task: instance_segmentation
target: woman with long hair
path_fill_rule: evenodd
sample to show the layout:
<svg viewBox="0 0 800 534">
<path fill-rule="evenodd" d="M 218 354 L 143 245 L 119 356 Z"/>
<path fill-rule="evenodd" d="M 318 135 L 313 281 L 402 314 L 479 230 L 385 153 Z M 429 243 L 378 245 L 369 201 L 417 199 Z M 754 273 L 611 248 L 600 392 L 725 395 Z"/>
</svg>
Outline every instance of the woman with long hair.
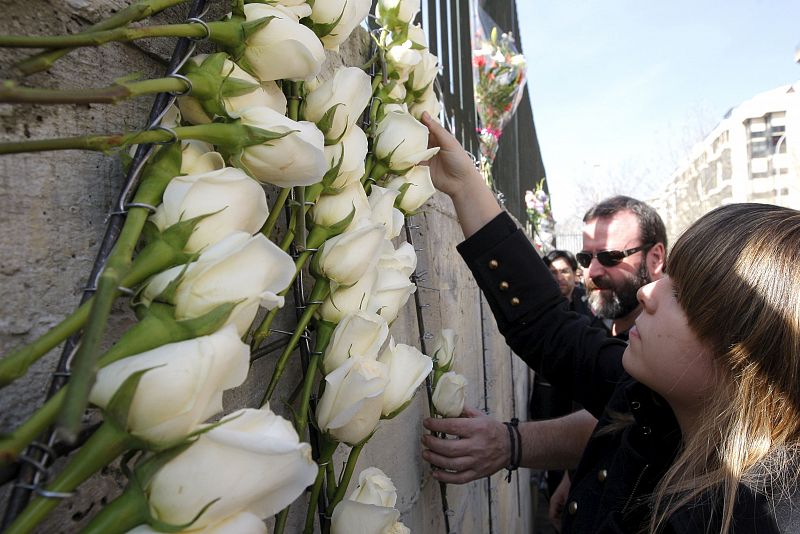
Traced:
<svg viewBox="0 0 800 534">
<path fill-rule="evenodd" d="M 800 211 L 762 204 L 733 204 L 711 211 L 691 226 L 675 244 L 667 259 L 667 276 L 640 289 L 638 296 L 642 309 L 626 345 L 589 326 L 586 320 L 567 310 L 554 281 L 522 233 L 502 211 L 458 142 L 436 122 L 425 116 L 432 145 L 442 147 L 430 166 L 435 185 L 452 198 L 466 239 L 458 248 L 488 300 L 503 336 L 514 351 L 555 385 L 567 389 L 599 422 L 577 466 L 562 525 L 563 532 L 593 533 L 800 533 L 800 492 L 797 488 L 800 465 Z M 426 436 L 426 458 L 446 471 L 455 472 L 463 466 L 452 444 Z M 549 451 L 534 450 L 523 438 L 523 464 L 540 468 L 569 466 L 543 465 Z M 612 262 L 620 255 L 615 250 L 596 253 L 591 261 Z M 537 446 L 565 447 L 557 439 L 537 440 Z"/>
</svg>

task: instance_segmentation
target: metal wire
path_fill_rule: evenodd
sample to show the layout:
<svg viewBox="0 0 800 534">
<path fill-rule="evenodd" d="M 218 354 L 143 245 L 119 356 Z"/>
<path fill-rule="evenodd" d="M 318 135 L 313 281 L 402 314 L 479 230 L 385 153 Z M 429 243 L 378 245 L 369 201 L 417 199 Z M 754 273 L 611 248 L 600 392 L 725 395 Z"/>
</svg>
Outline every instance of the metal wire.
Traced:
<svg viewBox="0 0 800 534">
<path fill-rule="evenodd" d="M 49 474 L 48 469 L 55 457 L 54 450 L 57 435 L 51 428 L 41 439 L 33 441 L 22 454 L 19 472 L 8 500 L 0 531 L 5 530 L 25 507 L 33 492 L 44 498 L 63 498 L 70 495 L 46 490 L 42 487 Z M 154 151 L 153 145 L 138 145 L 114 210 L 107 219 L 106 230 L 81 299 L 81 304 L 90 298 L 107 260 L 119 236 L 124 220 L 124 214 L 131 203 L 131 197 L 139 182 L 143 168 Z M 70 363 L 81 337 L 77 333 L 66 341 L 56 368 L 52 375 L 46 398 L 52 397 L 66 382 L 69 376 Z M 195 51 L 197 42 L 186 38 L 178 40 L 166 71 L 166 76 L 171 76 L 178 72 Z M 174 101 L 175 96 L 163 93 L 156 96 L 148 120 L 148 129 L 158 127 L 166 111 Z M 208 30 L 207 24 L 199 19 L 207 9 L 208 0 L 194 0 L 189 11 L 189 21 L 201 24 Z"/>
</svg>

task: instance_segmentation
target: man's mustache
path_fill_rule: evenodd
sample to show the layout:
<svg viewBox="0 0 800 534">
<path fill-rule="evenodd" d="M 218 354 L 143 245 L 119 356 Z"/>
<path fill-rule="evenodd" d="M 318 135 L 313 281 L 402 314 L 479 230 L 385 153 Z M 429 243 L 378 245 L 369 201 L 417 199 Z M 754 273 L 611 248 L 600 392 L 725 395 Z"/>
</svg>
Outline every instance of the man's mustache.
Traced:
<svg viewBox="0 0 800 534">
<path fill-rule="evenodd" d="M 613 284 L 611 280 L 605 277 L 596 277 L 592 278 L 588 278 L 586 285 L 589 291 L 594 290 L 606 290 L 613 289 Z"/>
</svg>

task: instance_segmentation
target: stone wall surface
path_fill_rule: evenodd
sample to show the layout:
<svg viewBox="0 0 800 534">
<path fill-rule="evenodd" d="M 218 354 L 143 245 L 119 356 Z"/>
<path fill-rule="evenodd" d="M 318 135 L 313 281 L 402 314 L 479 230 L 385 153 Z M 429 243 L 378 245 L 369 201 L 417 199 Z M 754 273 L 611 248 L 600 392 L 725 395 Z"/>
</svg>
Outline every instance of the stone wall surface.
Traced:
<svg viewBox="0 0 800 534">
<path fill-rule="evenodd" d="M 116 199 L 125 176 L 118 156 L 66 151 L 0 157 L 0 355 L 35 339 L 71 312 L 78 303 L 103 235 L 106 218 Z M 454 249 L 462 237 L 450 200 L 438 193 L 413 220 L 412 237 L 420 255 L 418 271 L 428 271 L 418 290 L 425 332 L 434 333 L 447 326 L 459 333 L 456 369 L 470 379 L 468 402 L 503 420 L 527 415 L 528 371 L 503 342 L 473 279 Z M 421 421 L 428 413 L 424 389 L 403 414 L 384 423 L 361 455 L 356 472 L 373 464 L 384 470 L 396 484 L 401 520 L 416 533 L 445 533 L 439 486 L 420 457 Z M 120 132 L 143 127 L 153 99 L 141 98 L 114 105 L 0 106 L 0 141 Z M 448 487 L 451 530 L 460 534 L 530 532 L 529 472 L 520 469 L 508 485 L 501 474 L 465 485 Z M 153 43 L 108 46 L 73 52 L 48 71 L 27 78 L 24 84 L 41 87 L 99 87 L 132 73 L 151 78 L 162 74 L 174 43 L 164 38 Z M 0 33 L 55 34 L 78 31 L 128 3 L 124 0 L 6 0 L 0 20 Z M 113 465 L 82 486 L 77 496 L 60 504 L 38 531 L 44 533 L 77 533 L 102 505 L 117 495 L 125 483 L 124 475 Z M 57 348 L 33 366 L 28 375 L 0 391 L 0 433 L 16 427 L 41 403 L 60 352 Z M 276 353 L 255 361 L 246 384 L 225 396 L 226 412 L 245 406 L 257 406 L 274 364 Z M 417 312 L 413 297 L 390 331 L 397 342 L 421 346 Z M 337 54 L 330 53 L 326 72 L 341 63 L 356 65 L 362 63 L 368 47 L 367 33 L 359 30 Z M 106 338 L 111 344 L 134 320 L 124 299 L 116 303 Z M 0 78 L 11 78 L 13 62 L 25 56 L 25 51 L 0 50 Z M 287 378 L 277 396 L 286 398 L 300 375 L 299 358 L 292 358 Z M 276 327 L 291 329 L 294 321 L 293 302 L 289 299 Z M 300 532 L 304 506 L 293 506 L 287 532 Z M 160 23 L 185 19 L 185 7 L 157 17 Z M 4 511 L 10 483 L 0 487 L 0 514 Z M 334 458 L 338 469 L 347 458 L 344 446 Z M 219 16 L 222 2 L 213 2 L 211 17 Z M 270 205 L 276 191 L 267 189 Z M 284 407 L 274 403 L 276 411 L 286 413 Z"/>
</svg>

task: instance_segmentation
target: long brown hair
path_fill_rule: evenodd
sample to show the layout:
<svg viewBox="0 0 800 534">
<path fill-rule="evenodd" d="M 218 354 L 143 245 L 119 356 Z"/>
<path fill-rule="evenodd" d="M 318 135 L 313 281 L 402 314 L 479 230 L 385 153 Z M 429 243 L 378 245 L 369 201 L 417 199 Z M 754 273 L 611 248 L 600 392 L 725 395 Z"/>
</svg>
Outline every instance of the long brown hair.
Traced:
<svg viewBox="0 0 800 534">
<path fill-rule="evenodd" d="M 713 210 L 693 224 L 675 244 L 668 258 L 667 269 L 680 304 L 693 331 L 711 350 L 718 365 L 720 387 L 706 404 L 696 431 L 685 442 L 676 460 L 655 489 L 651 531 L 656 532 L 679 507 L 702 498 L 721 502 L 721 533 L 729 532 L 738 486 L 742 483 L 771 497 L 796 483 L 798 450 L 800 446 L 800 211 L 763 204 L 733 204 Z"/>
</svg>

